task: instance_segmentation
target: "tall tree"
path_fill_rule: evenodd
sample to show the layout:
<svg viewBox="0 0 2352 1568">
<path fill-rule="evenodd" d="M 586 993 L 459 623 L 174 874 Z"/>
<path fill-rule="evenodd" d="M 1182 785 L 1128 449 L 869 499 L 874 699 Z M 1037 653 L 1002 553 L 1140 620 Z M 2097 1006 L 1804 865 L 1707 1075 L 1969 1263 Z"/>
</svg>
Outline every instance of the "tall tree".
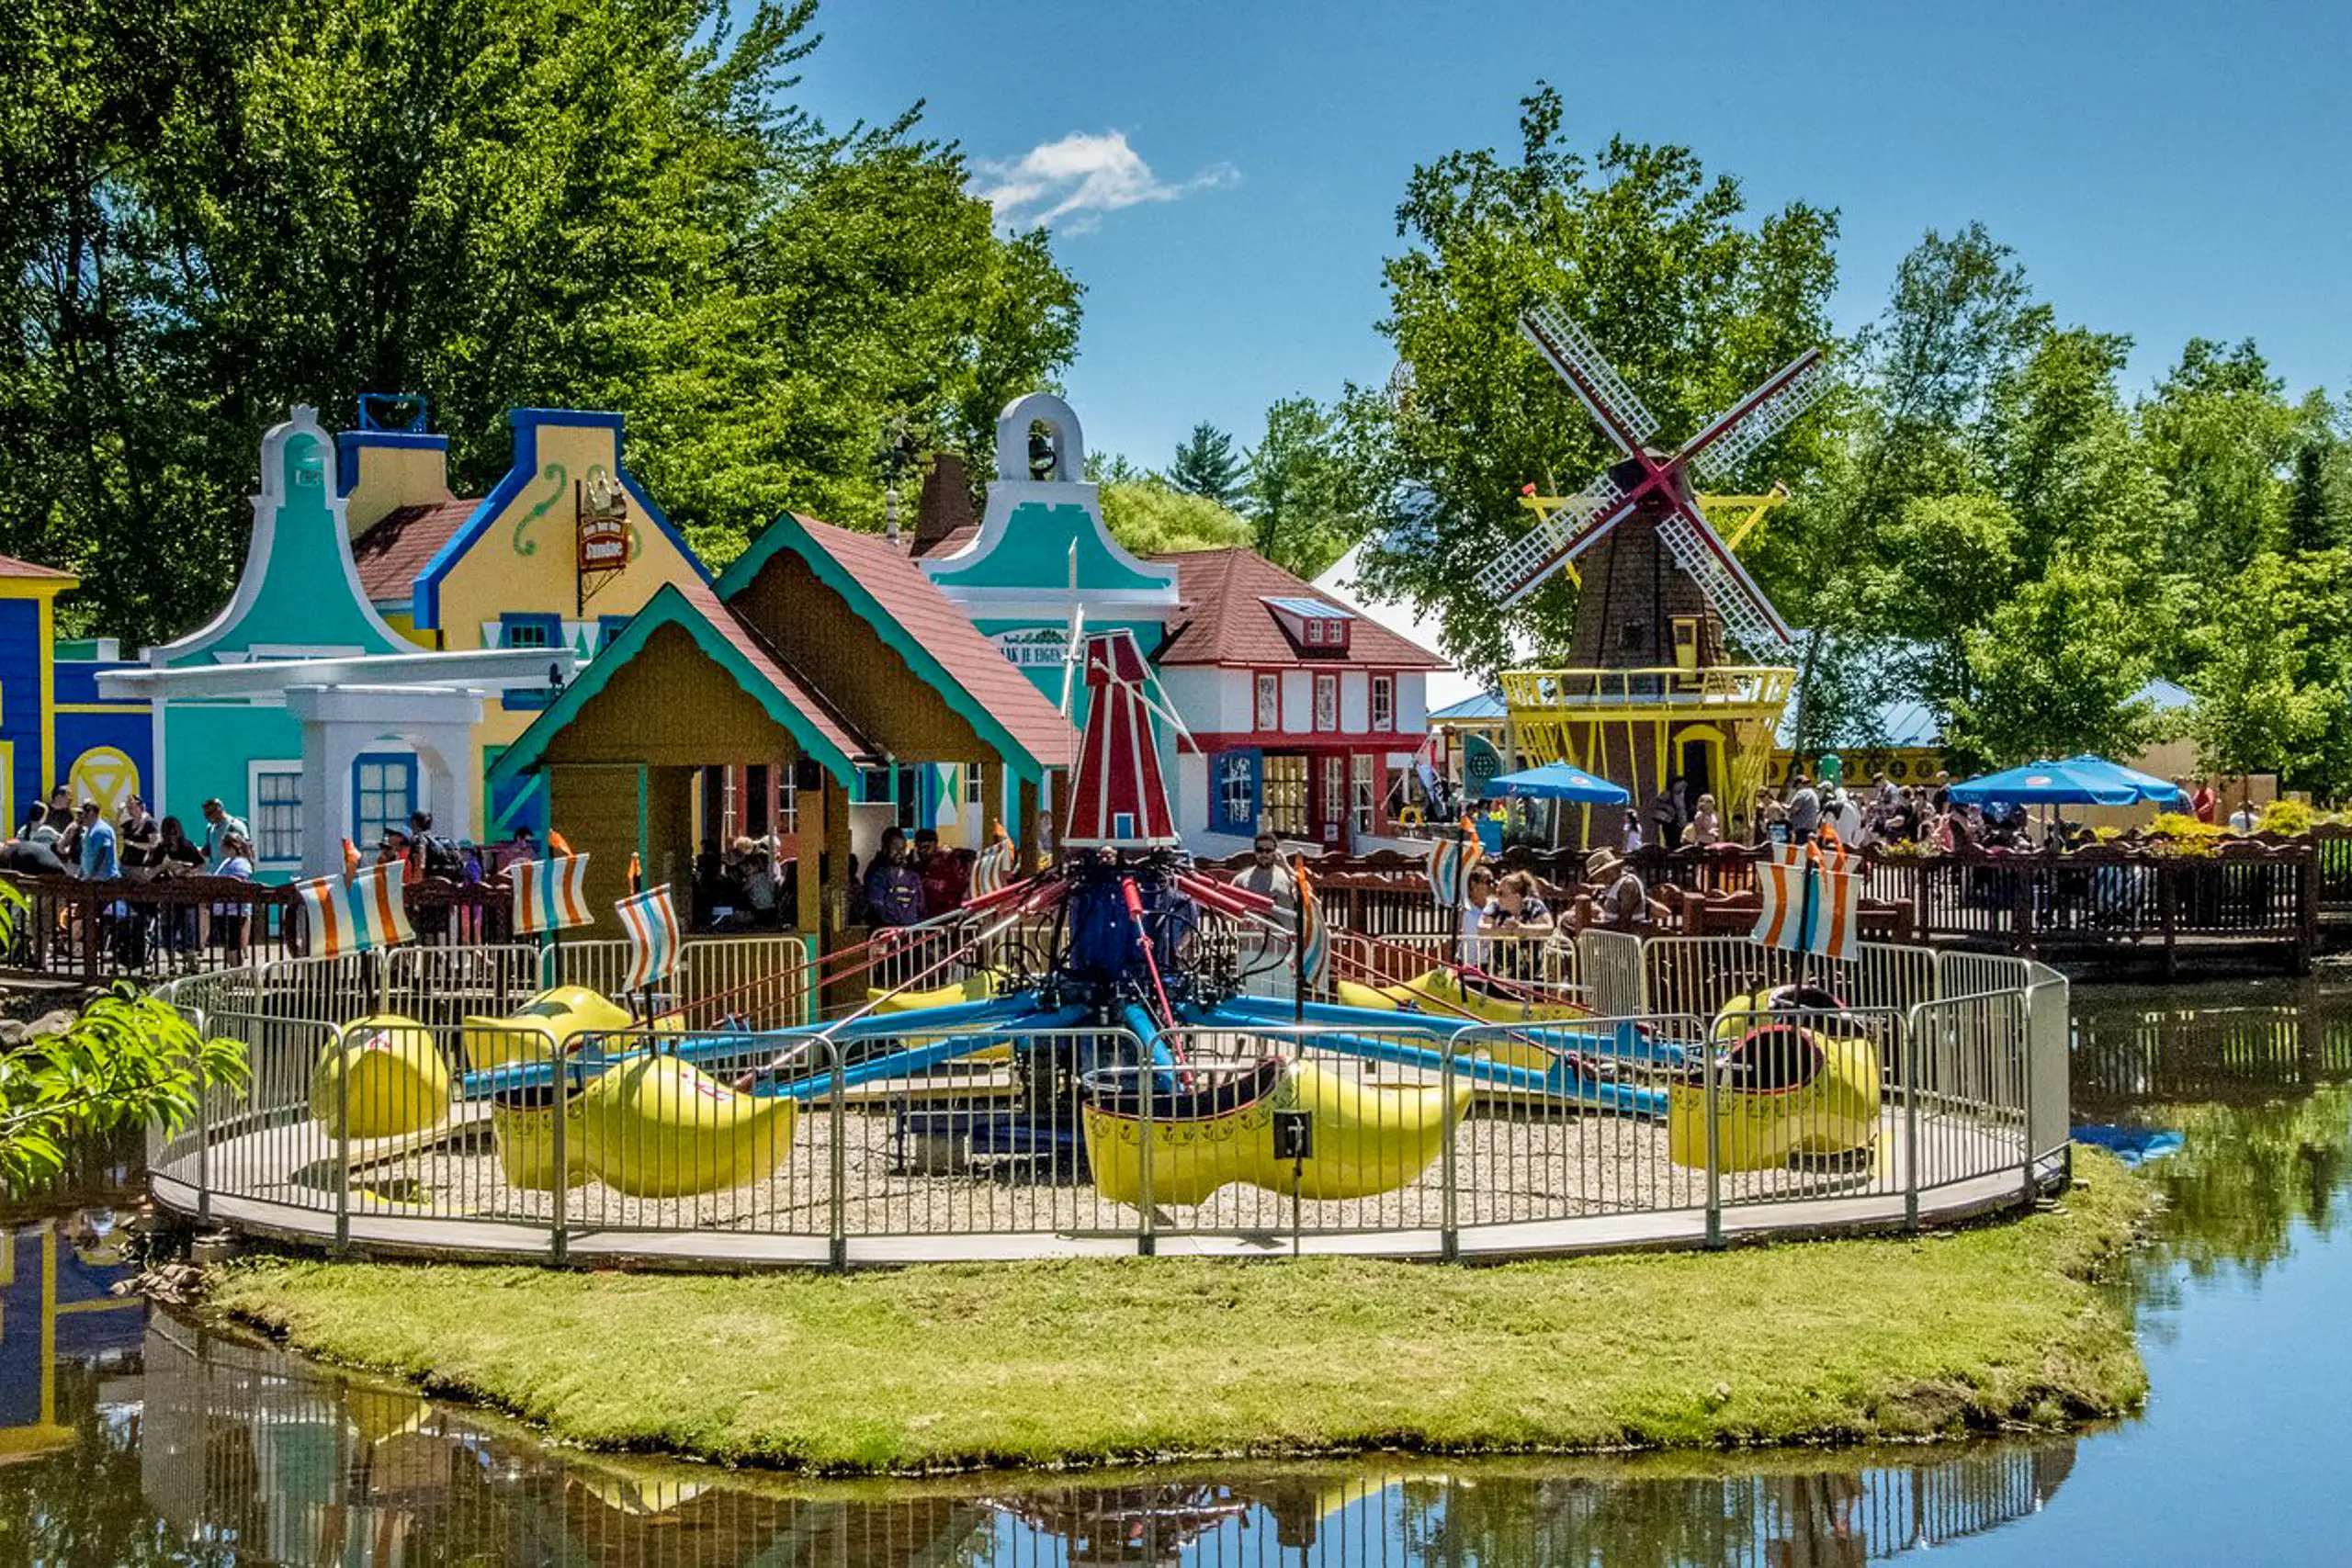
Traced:
<svg viewBox="0 0 2352 1568">
<path fill-rule="evenodd" d="M 1172 489 L 1229 507 L 1238 497 L 1244 476 L 1244 465 L 1231 435 L 1207 422 L 1200 422 L 1178 446 L 1166 477 Z"/>
<path fill-rule="evenodd" d="M 1257 552 L 1300 577 L 1311 580 L 1335 562 L 1375 524 L 1376 480 L 1350 447 L 1348 424 L 1309 397 L 1279 400 L 1267 410 L 1263 436 L 1248 456 L 1247 479 L 1238 505 L 1252 525 L 1251 544 Z"/>
<path fill-rule="evenodd" d="M 98 626 L 133 638 L 170 635 L 218 606 L 235 568 L 255 435 L 292 400 L 340 411 L 362 389 L 423 391 L 452 440 L 453 479 L 480 486 L 504 471 L 508 406 L 548 403 L 617 409 L 630 416 L 628 456 L 697 542 L 719 555 L 786 503 L 863 523 L 880 512 L 871 454 L 894 419 L 923 445 L 956 445 L 984 461 L 998 406 L 1069 360 L 1079 297 L 1040 234 L 1001 237 L 953 146 L 920 139 L 912 114 L 836 133 L 796 106 L 794 72 L 816 43 L 813 1 L 578 0 L 161 0 L 129 19 L 89 0 L 26 0 L 34 50 L 0 51 L 0 92 L 40 112 L 0 112 L 0 190 L 26 195 L 0 222 L 15 331 L 0 340 L 0 486 L 21 502 L 0 525 L 0 547 L 86 568 Z"/>
<path fill-rule="evenodd" d="M 1583 321 L 1677 440 L 1802 350 L 1831 341 L 1825 310 L 1834 278 L 1835 213 L 1798 202 L 1755 220 L 1736 179 L 1709 173 L 1690 150 L 1612 140 L 1589 158 L 1566 146 L 1560 93 L 1542 84 L 1522 102 L 1517 150 L 1457 150 L 1415 169 L 1396 217 L 1407 248 L 1384 265 L 1389 314 L 1382 322 L 1402 366 L 1391 400 L 1363 406 L 1389 449 L 1380 471 L 1385 526 L 1363 553 L 1360 580 L 1367 591 L 1439 617 L 1444 651 L 1469 669 L 1490 673 L 1521 650 L 1537 653 L 1565 646 L 1574 602 L 1564 581 L 1545 588 L 1506 623 L 1474 585 L 1477 568 L 1529 525 L 1520 492 L 1530 482 L 1553 494 L 1579 487 L 1616 455 L 1516 329 L 1521 312 L 1548 297 Z M 1818 435 L 1809 424 L 1753 457 L 1743 480 L 1800 479 L 1813 468 Z"/>
</svg>

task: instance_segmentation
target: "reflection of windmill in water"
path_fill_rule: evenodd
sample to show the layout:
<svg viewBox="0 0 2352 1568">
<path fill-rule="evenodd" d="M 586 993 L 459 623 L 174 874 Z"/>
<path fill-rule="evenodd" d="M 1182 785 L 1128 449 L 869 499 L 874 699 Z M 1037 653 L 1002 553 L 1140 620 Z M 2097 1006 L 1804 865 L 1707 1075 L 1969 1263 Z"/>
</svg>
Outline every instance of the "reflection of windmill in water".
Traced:
<svg viewBox="0 0 2352 1568">
<path fill-rule="evenodd" d="M 1692 480 L 1723 485 L 1824 395 L 1832 384 L 1819 350 L 1808 350 L 1670 453 L 1647 446 L 1660 423 L 1575 321 L 1547 303 L 1523 316 L 1521 328 L 1623 455 L 1581 494 L 1537 502 L 1537 525 L 1483 568 L 1477 584 L 1507 608 L 1565 569 L 1577 576 L 1577 611 L 1569 668 L 1505 671 L 1503 684 L 1519 764 L 1569 760 L 1645 798 L 1678 774 L 1719 795 L 1727 821 L 1765 778 L 1776 727 L 1794 674 L 1784 663 L 1793 636 L 1702 509 Z M 1759 496 L 1750 527 L 1772 498 Z"/>
</svg>

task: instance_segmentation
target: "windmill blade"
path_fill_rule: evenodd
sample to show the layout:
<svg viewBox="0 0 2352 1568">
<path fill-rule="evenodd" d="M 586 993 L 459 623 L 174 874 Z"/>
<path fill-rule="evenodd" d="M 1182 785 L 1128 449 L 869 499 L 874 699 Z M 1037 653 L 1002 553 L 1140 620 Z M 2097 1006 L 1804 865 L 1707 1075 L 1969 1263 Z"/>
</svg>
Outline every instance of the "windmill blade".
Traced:
<svg viewBox="0 0 2352 1568">
<path fill-rule="evenodd" d="M 1808 350 L 1690 441 L 1677 456 L 1677 461 L 1687 460 L 1701 482 L 1713 487 L 1729 483 L 1742 463 L 1822 399 L 1834 384 L 1820 350 Z"/>
<path fill-rule="evenodd" d="M 1519 320 L 1521 332 L 1568 385 L 1618 446 L 1630 457 L 1657 429 L 1658 423 L 1579 325 L 1553 301 L 1533 307 Z"/>
<path fill-rule="evenodd" d="M 1791 631 L 1736 558 L 1702 518 L 1693 519 L 1690 506 L 1678 504 L 1656 527 L 1657 536 L 1681 568 L 1697 582 L 1707 600 L 1724 618 L 1727 634 L 1753 655 L 1771 656 L 1794 644 Z"/>
<path fill-rule="evenodd" d="M 1507 607 L 1526 596 L 1561 565 L 1583 551 L 1630 510 L 1622 489 L 1605 474 L 1589 490 L 1564 501 L 1539 519 L 1534 526 L 1478 569 L 1476 579 L 1478 589 Z"/>
</svg>

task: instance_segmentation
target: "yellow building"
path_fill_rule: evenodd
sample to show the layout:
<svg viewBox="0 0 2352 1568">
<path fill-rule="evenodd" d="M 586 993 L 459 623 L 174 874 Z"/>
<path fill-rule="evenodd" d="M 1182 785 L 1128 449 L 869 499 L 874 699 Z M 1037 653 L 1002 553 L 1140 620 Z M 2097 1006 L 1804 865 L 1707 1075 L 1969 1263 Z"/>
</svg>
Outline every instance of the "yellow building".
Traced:
<svg viewBox="0 0 2352 1568">
<path fill-rule="evenodd" d="M 568 649 L 586 662 L 664 586 L 705 588 L 711 581 L 681 536 L 622 464 L 623 419 L 619 413 L 542 409 L 511 410 L 514 457 L 507 475 L 481 499 L 456 497 L 447 479 L 447 437 L 424 430 L 421 412 L 402 428 L 385 428 L 373 418 L 377 400 L 362 399 L 361 428 L 338 435 L 346 523 L 362 589 L 386 623 L 424 648 L 437 650 Z M 417 761 L 390 741 L 362 760 L 359 784 L 369 821 L 401 821 L 417 797 Z M 551 689 L 506 692 L 476 726 L 469 777 L 480 788 L 501 753 L 552 700 Z M 545 784 L 526 774 L 478 801 L 479 839 L 495 842 L 526 825 L 541 833 L 548 824 Z"/>
</svg>

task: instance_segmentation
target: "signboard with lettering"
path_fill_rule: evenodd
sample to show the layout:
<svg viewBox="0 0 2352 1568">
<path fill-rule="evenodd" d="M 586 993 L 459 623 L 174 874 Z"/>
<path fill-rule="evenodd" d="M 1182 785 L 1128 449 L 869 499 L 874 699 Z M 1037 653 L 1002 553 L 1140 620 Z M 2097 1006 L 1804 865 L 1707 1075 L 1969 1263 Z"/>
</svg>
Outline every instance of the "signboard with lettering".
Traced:
<svg viewBox="0 0 2352 1568">
<path fill-rule="evenodd" d="M 1054 627 L 1035 627 L 995 634 L 990 639 L 1006 659 L 1017 668 L 1060 667 L 1067 662 L 1068 637 L 1064 629 Z"/>
<path fill-rule="evenodd" d="M 630 557 L 630 535 L 626 491 L 617 479 L 600 469 L 593 469 L 578 493 L 578 569 L 582 573 L 616 571 L 628 566 Z"/>
</svg>

